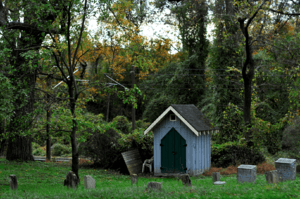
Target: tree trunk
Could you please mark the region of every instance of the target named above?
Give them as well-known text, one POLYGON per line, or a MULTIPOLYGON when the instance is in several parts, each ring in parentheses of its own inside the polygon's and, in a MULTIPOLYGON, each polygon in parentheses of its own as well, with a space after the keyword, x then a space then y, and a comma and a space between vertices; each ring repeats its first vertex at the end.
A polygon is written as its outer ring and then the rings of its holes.
MULTIPOLYGON (((252 57, 252 50, 250 45, 251 41, 251 38, 249 37, 248 30, 248 26, 244 27, 244 22, 246 18, 243 19, 239 18, 238 20, 240 23, 240 27, 246 40, 245 45, 246 59, 242 69, 242 75, 244 82, 244 116, 245 127, 250 128, 251 126, 251 105, 252 85, 252 80, 254 76, 254 61, 252 57)), ((252 140, 252 131, 251 129, 247 132, 245 132, 245 138, 248 145, 249 146, 253 144, 251 140, 252 140)))
MULTIPOLYGON (((47 101, 48 105, 47 110, 47 118, 46 133, 47 137, 46 148, 46 158, 49 162, 51 159, 51 145, 50 128, 50 124, 49 124, 51 117, 51 107, 50 96, 51 95, 47 94, 47 101)), ((49 77, 47 80, 47 87, 49 88, 51 85, 51 81, 49 77)))
POLYGON ((109 112, 110 98, 110 94, 109 92, 107 99, 107 109, 106 118, 106 122, 110 121, 109 120, 109 112))
MULTIPOLYGON (((70 102, 70 109, 73 117, 72 121, 73 123, 72 127, 72 131, 70 135, 72 148, 72 171, 76 174, 78 181, 79 184, 80 182, 79 174, 78 172, 79 168, 78 166, 79 162, 78 157, 79 159, 79 155, 77 147, 76 133, 78 126, 77 128, 77 123, 75 119, 76 118, 75 109, 76 102, 77 98, 76 94, 74 95, 74 89, 73 85, 77 86, 74 84, 75 80, 73 76, 71 76, 70 79, 71 80, 68 85, 69 90, 70 102)), ((73 73, 72 69, 71 71, 71 75, 73 73)), ((75 87, 75 91, 76 93, 76 88, 75 87)))
MULTIPOLYGON (((15 113, 10 123, 8 128, 10 133, 16 132, 16 136, 9 137, 8 142, 8 146, 7 150, 6 159, 10 161, 20 159, 24 161, 34 161, 32 154, 32 139, 31 135, 29 136, 21 136, 17 133, 28 130, 31 126, 32 118, 28 117, 29 118, 24 118, 29 114, 33 112, 34 96, 34 89, 36 79, 35 72, 31 72, 25 77, 20 81, 29 84, 27 85, 32 85, 31 91, 27 93, 28 97, 19 95, 19 99, 17 99, 15 107, 19 107, 19 106, 24 99, 28 98, 28 103, 23 106, 23 107, 15 109, 15 113)), ((20 71, 22 74, 23 72, 21 69, 20 71)))
MULTIPOLYGON (((134 105, 132 105, 132 131, 133 133, 136 127, 135 122, 136 108, 135 110, 134 105)), ((134 65, 132 65, 132 69, 131 73, 132 79, 132 88, 134 88, 135 80, 135 69, 134 65)))
POLYGON ((32 137, 30 136, 18 136, 18 135, 14 138, 17 138, 13 141, 10 137, 8 143, 8 147, 6 157, 6 159, 10 161, 15 160, 30 161, 34 161, 34 159, 32 155, 32 137))
MULTIPOLYGON (((5 139, 1 136, 2 138, 2 140, 0 144, 0 156, 4 156, 7 154, 5 154, 7 147, 7 143, 8 143, 6 139, 5 139)), ((3 119, 3 121, 1 121, 0 128, 0 135, 4 135, 6 134, 6 119, 3 119)))

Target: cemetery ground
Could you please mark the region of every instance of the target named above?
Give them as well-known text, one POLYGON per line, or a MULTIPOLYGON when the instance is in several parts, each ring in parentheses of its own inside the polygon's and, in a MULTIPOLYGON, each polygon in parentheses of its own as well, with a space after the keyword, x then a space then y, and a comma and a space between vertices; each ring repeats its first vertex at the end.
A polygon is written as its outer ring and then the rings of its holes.
MULTIPOLYGON (((264 172, 275 170, 275 161, 279 158, 289 158, 288 152, 282 151, 272 157, 264 148, 264 154, 267 158, 266 162, 257 166, 257 172, 256 183, 237 183, 237 166, 230 166, 226 168, 218 168, 212 167, 210 171, 203 174, 197 177, 190 177, 192 187, 184 186, 180 180, 173 177, 166 178, 154 177, 149 174, 148 168, 146 168, 147 175, 138 175, 138 180, 137 184, 131 184, 131 177, 128 175, 122 175, 112 170, 96 169, 88 167, 89 161, 80 159, 80 164, 79 175, 81 181, 76 190, 63 185, 67 174, 71 168, 71 161, 67 163, 47 162, 20 162, 14 161, 10 162, 3 158, 0 159, 0 198, 73 198, 71 199, 80 198, 186 198, 190 199, 195 198, 288 198, 300 198, 300 175, 297 170, 296 180, 280 182, 276 184, 268 184, 264 172), (84 184, 84 175, 90 175, 95 181, 95 188, 85 189, 84 184), (213 185, 212 172, 220 172, 221 177, 220 181, 225 181, 227 184, 219 185, 213 185), (18 186, 17 190, 10 190, 9 175, 16 174, 18 186), (147 184, 154 181, 161 182, 161 190, 156 190, 148 189, 147 184)), ((297 166, 300 161, 297 160, 297 166)))

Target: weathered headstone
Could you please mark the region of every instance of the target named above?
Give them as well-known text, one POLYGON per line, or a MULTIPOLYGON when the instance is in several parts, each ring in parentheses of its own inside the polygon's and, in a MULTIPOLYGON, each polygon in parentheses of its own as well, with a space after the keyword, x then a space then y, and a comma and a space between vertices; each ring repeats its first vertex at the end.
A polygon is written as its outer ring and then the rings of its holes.
POLYGON ((213 179, 213 183, 217 181, 220 181, 220 173, 218 172, 213 172, 212 179, 213 179))
POLYGON ((78 184, 78 180, 76 175, 73 171, 69 171, 67 174, 66 179, 64 181, 64 186, 67 186, 67 188, 73 188, 73 189, 77 188, 78 184))
POLYGON ((276 161, 275 162, 275 169, 277 170, 278 176, 280 182, 288 180, 295 180, 296 178, 296 159, 280 158, 276 161))
POLYGON ((218 172, 213 172, 212 178, 213 180, 213 184, 216 185, 222 185, 227 183, 224 181, 220 181, 220 173, 218 172))
POLYGON ((190 178, 188 174, 182 174, 180 178, 181 178, 182 184, 188 186, 192 186, 192 184, 190 178))
POLYGON ((159 190, 160 192, 161 188, 161 183, 157 182, 148 182, 147 188, 149 189, 148 192, 151 190, 159 190))
POLYGON ((256 181, 256 165, 240 165, 237 169, 237 182, 239 183, 250 182, 255 183, 256 181))
POLYGON ((265 172, 265 176, 268 184, 277 183, 279 182, 278 175, 278 174, 277 170, 272 170, 274 171, 269 171, 265 172))
POLYGON ((133 174, 132 176, 131 174, 131 183, 132 185, 137 183, 138 182, 138 178, 137 174, 133 174))
POLYGON ((84 185, 85 189, 94 188, 95 188, 95 179, 94 179, 90 176, 89 175, 85 175, 84 178, 84 185))
POLYGON ((9 178, 10 186, 11 190, 17 190, 18 186, 17 182, 17 178, 16 175, 12 174, 8 176, 10 177, 9 178))

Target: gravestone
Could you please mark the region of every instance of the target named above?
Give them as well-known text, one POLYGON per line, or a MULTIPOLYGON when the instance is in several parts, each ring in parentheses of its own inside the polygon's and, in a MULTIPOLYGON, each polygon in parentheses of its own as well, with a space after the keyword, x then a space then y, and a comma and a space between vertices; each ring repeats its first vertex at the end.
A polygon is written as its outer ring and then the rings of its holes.
POLYGON ((213 172, 212 179, 213 177, 213 184, 216 185, 222 185, 227 183, 224 181, 220 181, 220 173, 218 172, 213 172))
POLYGON ((161 189, 161 183, 157 182, 148 182, 147 188, 146 191, 148 188, 148 192, 152 190, 156 190, 160 191, 161 189))
POLYGON ((133 174, 132 176, 131 174, 131 183, 132 185, 137 183, 138 182, 138 178, 137 174, 133 174))
POLYGON ((73 171, 69 171, 67 174, 66 179, 64 181, 64 186, 67 186, 67 188, 73 188, 73 189, 77 188, 78 184, 78 180, 76 175, 73 171))
POLYGON ((213 177, 213 183, 217 181, 220 181, 220 173, 218 172, 213 172, 212 179, 213 177))
POLYGON ((95 181, 91 176, 87 175, 85 175, 84 178, 84 185, 85 189, 94 188, 95 188, 95 181))
POLYGON ((192 184, 190 178, 188 174, 184 174, 180 176, 182 183, 184 186, 192 186, 192 184))
POLYGON ((240 165, 237 169, 237 182, 239 183, 250 182, 255 183, 256 181, 256 165, 240 165))
POLYGON ((280 182, 288 180, 295 180, 296 178, 296 159, 280 158, 276 161, 275 162, 275 169, 277 170, 278 176, 280 182))
POLYGON ((265 172, 266 179, 268 184, 278 183, 279 181, 278 177, 278 173, 277 170, 272 170, 274 171, 269 171, 265 172))
POLYGON ((8 176, 10 177, 9 178, 10 186, 11 190, 17 190, 18 188, 17 179, 16 175, 12 174, 8 176))

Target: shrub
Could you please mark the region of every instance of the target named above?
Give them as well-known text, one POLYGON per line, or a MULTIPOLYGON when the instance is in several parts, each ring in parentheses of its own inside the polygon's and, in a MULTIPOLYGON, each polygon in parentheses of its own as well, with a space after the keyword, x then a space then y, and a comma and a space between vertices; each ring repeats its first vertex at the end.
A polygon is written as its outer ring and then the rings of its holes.
POLYGON ((32 142, 32 149, 33 151, 41 147, 40 146, 40 145, 34 142, 32 142))
POLYGON ((70 147, 65 146, 58 143, 56 143, 55 145, 54 143, 51 153, 51 155, 56 156, 61 156, 63 154, 69 154, 71 151, 70 147))
POLYGON ((299 121, 300 123, 300 119, 299 117, 295 119, 291 125, 284 129, 283 133, 282 142, 282 148, 285 149, 286 149, 294 153, 299 153, 300 137, 300 126, 299 121))
POLYGON ((124 116, 119 116, 115 117, 112 121, 112 122, 116 122, 116 129, 120 130, 122 133, 127 134, 129 133, 129 129, 128 127, 129 123, 128 119, 124 116))
POLYGON ((34 150, 33 150, 32 154, 35 156, 45 156, 46 154, 46 153, 42 148, 38 148, 34 150))
POLYGON ((128 173, 126 165, 122 157, 121 153, 124 152, 122 149, 117 149, 112 146, 114 145, 118 145, 118 139, 122 137, 119 134, 115 129, 111 128, 102 133, 97 130, 91 135, 87 137, 87 141, 83 143, 81 143, 80 147, 80 151, 84 151, 85 152, 85 156, 90 157, 91 157, 94 162, 94 166, 106 169, 120 169, 122 174, 123 173, 128 173))
POLYGON ((246 145, 247 144, 238 144, 231 142, 231 144, 225 143, 220 145, 219 144, 217 148, 214 143, 212 150, 211 158, 212 164, 216 167, 222 167, 224 168, 233 165, 235 166, 238 162, 242 164, 246 164, 255 165, 259 164, 265 161, 265 158, 260 150, 254 147, 251 151, 246 145))

